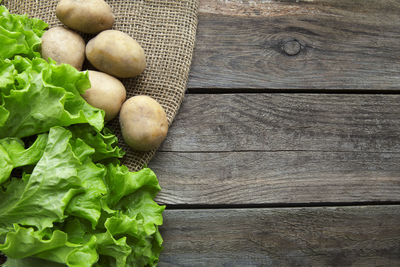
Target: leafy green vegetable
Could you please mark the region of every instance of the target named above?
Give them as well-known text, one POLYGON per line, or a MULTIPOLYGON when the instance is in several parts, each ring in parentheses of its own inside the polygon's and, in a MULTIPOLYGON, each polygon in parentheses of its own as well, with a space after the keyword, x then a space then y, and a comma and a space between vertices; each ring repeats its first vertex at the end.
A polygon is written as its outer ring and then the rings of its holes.
POLYGON ((117 137, 104 128, 104 111, 95 108, 86 103, 80 95, 90 86, 87 73, 80 72, 68 65, 57 65, 52 59, 48 62, 39 57, 40 38, 47 24, 39 20, 9 13, 4 6, 0 6, 0 192, 0 252, 9 256, 5 266, 68 266, 72 267, 109 266, 113 267, 134 266, 156 266, 162 247, 162 238, 157 228, 163 223, 162 213, 165 208, 153 201, 160 188, 155 174, 148 168, 132 173, 118 161, 125 154, 118 146, 117 137))
POLYGON ((15 223, 23 225, 35 226, 40 230, 53 226, 53 222, 60 221, 64 218, 64 211, 71 199, 76 195, 84 191, 81 180, 78 176, 79 170, 83 168, 82 164, 74 154, 69 141, 71 133, 62 128, 58 127, 53 129, 49 132, 48 140, 42 157, 37 164, 28 180, 17 179, 13 179, 7 189, 7 191, 0 195, 0 229, 9 229, 15 223))
MULTIPOLYGON (((130 172, 125 166, 121 166, 116 160, 106 165, 92 162, 96 150, 84 142, 85 136, 79 136, 79 130, 72 134, 70 130, 60 127, 54 127, 49 130, 45 147, 37 145, 45 137, 40 137, 27 151, 38 150, 35 155, 42 155, 31 173, 26 173, 22 179, 12 178, 5 191, 0 193, 0 240, 6 240, 0 246, 0 250, 12 258, 38 257, 51 260, 71 266, 91 266, 95 263, 99 266, 136 266, 155 265, 158 261, 162 240, 157 227, 162 224, 162 213, 165 207, 157 204, 152 200, 160 189, 155 173, 147 168, 135 173, 130 172)), ((100 144, 107 141, 107 134, 96 133, 96 138, 105 137, 100 144)), ((111 146, 103 153, 115 151, 115 147, 111 146)), ((0 140, 3 144, 9 138, 0 140)))
POLYGON ((13 258, 26 257, 37 254, 41 252, 60 247, 65 245, 67 241, 67 235, 62 232, 57 230, 53 232, 50 238, 45 238, 41 236, 40 232, 36 231, 32 228, 24 228, 14 224, 14 231, 8 234, 6 242, 2 245, 9 256, 13 258), (17 247, 13 245, 17 243, 23 244, 25 245, 17 247))
POLYGON ((0 185, 7 180, 10 176, 11 172, 14 168, 23 166, 36 164, 42 156, 44 148, 46 144, 47 140, 47 134, 40 134, 37 138, 31 147, 27 149, 24 148, 24 143, 20 139, 16 138, 7 138, 0 140, 0 185))
POLYGON ((2 73, 6 78, 0 77, 3 82, 0 83, 6 85, 0 87, 0 138, 12 136, 21 137, 30 136, 34 134, 46 132, 53 126, 66 126, 79 123, 88 123, 94 126, 98 130, 102 129, 104 122, 104 111, 91 106, 79 95, 90 86, 87 73, 83 73, 78 71, 70 65, 57 65, 52 61, 49 63, 42 59, 38 58, 31 60, 17 56, 12 60, 8 60, 0 61, 0 65, 5 64, 7 71, 2 73))
POLYGON ((104 125, 104 111, 90 106, 80 95, 91 86, 87 73, 80 72, 71 66, 66 64, 58 65, 52 60, 48 62, 40 58, 39 48, 41 43, 41 37, 47 24, 38 19, 31 19, 26 16, 10 14, 4 6, 0 6, 0 117, 0 138, 9 137, 24 137, 46 132, 53 126, 67 126, 80 123, 88 123, 98 130, 102 129, 104 125))
POLYGON ((38 19, 28 17, 24 15, 9 14, 9 13, 5 6, 0 6, 0 59, 12 58, 16 55, 22 55, 29 58, 40 57, 39 49, 41 42, 40 38, 43 34, 44 30, 49 26, 46 23, 38 19))
POLYGON ((8 259, 3 266, 4 267, 41 267, 45 266, 58 267, 65 267, 65 265, 49 261, 36 258, 30 258, 18 259, 8 258, 8 259))
POLYGON ((117 146, 118 142, 118 138, 108 129, 105 127, 101 133, 89 125, 85 124, 83 125, 74 125, 69 128, 72 133, 74 137, 78 137, 82 139, 86 143, 95 149, 94 153, 92 156, 94 162, 103 161, 101 160, 116 158, 121 158, 124 156, 125 152, 117 146))

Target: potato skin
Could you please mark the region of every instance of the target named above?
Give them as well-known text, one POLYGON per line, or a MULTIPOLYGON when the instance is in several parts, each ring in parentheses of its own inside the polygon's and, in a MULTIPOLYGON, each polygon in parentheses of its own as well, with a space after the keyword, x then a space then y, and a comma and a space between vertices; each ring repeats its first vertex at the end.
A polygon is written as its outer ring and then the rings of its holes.
POLYGON ((89 70, 91 71, 88 71, 89 75, 89 79, 91 83, 91 88, 85 91, 85 92, 82 96, 89 104, 93 106, 105 110, 105 120, 108 121, 116 117, 119 112, 122 105, 126 98, 126 90, 123 84, 117 79, 107 74, 101 72, 89 70))
POLYGON ((42 37, 41 53, 43 58, 47 60, 49 57, 56 61, 58 64, 64 63, 69 64, 76 68, 76 69, 81 70, 85 57, 85 43, 82 37, 78 34, 70 30, 63 27, 54 27, 45 32, 42 37))
POLYGON ((133 150, 140 151, 148 151, 158 147, 166 137, 168 130, 168 123, 165 111, 158 102, 149 96, 140 95, 129 98, 122 106, 120 113, 120 124, 123 137, 125 141, 133 150))
POLYGON ((132 38, 128 34, 115 30, 106 30, 97 35, 97 36, 89 41, 86 47, 86 55, 91 64, 99 70, 120 78, 127 78, 134 77, 142 73, 147 65, 143 48, 132 38))
POLYGON ((56 8, 56 15, 61 22, 70 28, 84 33, 88 33, 92 34, 97 33, 104 30, 112 28, 115 20, 111 7, 103 0, 61 0, 58 4, 56 8))

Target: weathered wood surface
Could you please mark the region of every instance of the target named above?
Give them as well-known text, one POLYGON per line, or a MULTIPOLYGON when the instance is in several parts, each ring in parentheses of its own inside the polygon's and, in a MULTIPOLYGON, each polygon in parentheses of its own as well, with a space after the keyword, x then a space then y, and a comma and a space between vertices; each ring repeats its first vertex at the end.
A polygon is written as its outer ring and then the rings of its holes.
POLYGON ((162 189, 156 200, 166 204, 218 205, 233 204, 280 204, 334 202, 400 201, 400 153, 328 152, 258 152, 226 152, 212 153, 190 152, 186 153, 178 152, 158 152, 149 167, 157 173, 162 189))
POLYGON ((203 95, 187 95, 187 96, 165 142, 149 165, 157 173, 163 189, 157 200, 167 204, 264 204, 377 201, 400 201, 400 95, 334 95, 312 94, 265 94, 203 95))
POLYGON ((165 241, 165 249, 161 255, 161 262, 159 266, 364 266, 400 266, 400 206, 361 206, 355 207, 288 208, 260 209, 180 210, 165 210, 164 225, 161 229, 165 241))
POLYGON ((188 94, 170 130, 168 136, 159 151, 190 152, 196 152, 271 151, 320 151, 373 152, 400 152, 400 95, 321 94, 188 94))
MULTIPOLYGON (((171 128, 168 137, 150 164, 157 174, 163 189, 156 200, 173 208, 175 203, 191 207, 207 205, 250 207, 246 205, 305 205, 327 203, 368 202, 400 202, 400 95, 269 94, 193 95, 189 94, 171 128)), ((398 45, 400 38, 400 1, 359 0, 267 1, 228 0, 224 1, 200 0, 200 11, 197 41, 188 87, 190 92, 240 92, 254 89, 301 90, 314 90, 319 93, 328 90, 400 90, 400 52, 398 45)), ((159 266, 400 266, 400 206, 379 206, 349 207, 165 210, 165 224, 161 230, 166 243, 159 266)))
POLYGON ((199 24, 196 45, 188 87, 202 89, 215 88, 232 90, 236 88, 287 89, 333 89, 337 90, 354 89, 379 90, 398 90, 400 82, 400 51, 398 47, 400 36, 400 2, 395 0, 388 1, 374 0, 330 0, 298 1, 228 0, 224 1, 208 0, 200 0, 199 24))

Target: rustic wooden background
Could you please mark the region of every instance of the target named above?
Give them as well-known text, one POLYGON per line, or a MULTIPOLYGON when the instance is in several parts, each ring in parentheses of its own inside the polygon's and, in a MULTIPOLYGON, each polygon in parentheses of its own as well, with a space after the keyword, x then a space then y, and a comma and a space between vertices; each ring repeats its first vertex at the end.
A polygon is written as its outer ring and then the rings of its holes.
POLYGON ((400 1, 396 0, 247 0, 201 0, 197 41, 186 98, 165 142, 150 165, 157 173, 163 189, 157 200, 167 206, 162 234, 165 240, 160 266, 400 266, 400 1))

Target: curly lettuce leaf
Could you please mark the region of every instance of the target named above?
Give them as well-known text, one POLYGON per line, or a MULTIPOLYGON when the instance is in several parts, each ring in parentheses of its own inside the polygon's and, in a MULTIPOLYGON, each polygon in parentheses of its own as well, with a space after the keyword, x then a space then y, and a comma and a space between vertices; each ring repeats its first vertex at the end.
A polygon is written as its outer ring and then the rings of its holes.
POLYGON ((162 247, 162 239, 158 229, 162 222, 162 213, 165 208, 152 200, 160 189, 156 176, 149 168, 133 173, 116 160, 105 165, 93 161, 96 149, 87 143, 92 143, 96 147, 103 147, 103 155, 115 155, 115 145, 103 146, 109 143, 110 136, 92 129, 93 131, 79 131, 73 128, 53 127, 46 138, 46 145, 33 145, 24 151, 22 143, 10 138, 0 139, 0 144, 13 144, 18 152, 28 151, 37 157, 42 150, 41 158, 31 173, 23 175, 22 179, 13 178, 8 182, 6 191, 0 194, 0 250, 7 255, 16 266, 22 266, 26 262, 34 267, 36 257, 75 267, 104 266, 118 267, 131 266, 156 266, 162 247), (88 132, 93 134, 87 137, 88 132))
POLYGON ((2 93, 7 92, 13 87, 14 83, 15 68, 11 61, 7 60, 0 60, 0 89, 2 93))
POLYGON ((8 72, 4 75, 12 73, 14 82, 12 83, 5 81, 3 87, 0 86, 0 138, 9 137, 24 137, 49 131, 52 126, 68 126, 73 124, 88 123, 95 127, 98 130, 102 130, 104 123, 104 111, 91 106, 79 95, 91 86, 87 74, 78 71, 70 65, 57 65, 52 61, 49 63, 42 59, 38 58, 31 60, 18 56, 11 60, 0 61, 0 65, 5 62, 8 72))
POLYGON ((91 160, 87 159, 84 163, 82 167, 78 171, 78 175, 82 181, 82 185, 85 189, 85 193, 79 195, 72 199, 68 206, 66 211, 69 215, 73 215, 81 218, 86 219, 91 222, 94 229, 101 215, 101 199, 107 192, 106 186, 103 181, 103 178, 105 174, 105 170, 104 166, 94 164, 91 160))
POLYGON ((25 149, 25 144, 21 139, 17 138, 11 138, 13 137, 2 139, 0 140, 0 144, 8 153, 12 161, 13 161, 14 167, 18 167, 28 165, 36 164, 42 156, 47 143, 48 134, 39 134, 34 142, 29 148, 25 149))
POLYGON ((7 180, 9 178, 13 168, 13 162, 10 157, 6 150, 0 145, 0 184, 1 184, 7 180))
MULTIPOLYGON (((127 244, 132 248, 132 252, 127 259, 127 266, 144 266, 148 265, 153 266, 157 264, 160 253, 162 249, 162 239, 157 227, 163 224, 163 220, 162 213, 166 206, 159 206, 153 199, 161 189, 155 174, 149 168, 145 168, 138 172, 134 173, 128 171, 126 167, 113 164, 107 166, 108 172, 106 176, 107 181, 106 183, 109 188, 107 203, 111 208, 120 211, 106 220, 105 225, 108 231, 114 235, 118 235, 127 236, 127 244)), ((110 267, 115 265, 106 265, 110 267)))
POLYGON ((58 267, 64 267, 67 265, 58 263, 51 261, 35 258, 27 257, 29 258, 20 259, 8 258, 8 260, 1 266, 4 267, 41 267, 45 266, 58 267))
POLYGON ((97 162, 108 159, 121 158, 126 154, 122 149, 118 147, 118 138, 107 128, 105 128, 101 131, 99 131, 87 124, 83 125, 74 125, 68 128, 72 133, 74 137, 79 138, 95 150, 92 156, 93 161, 97 162))
POLYGON ((68 234, 59 230, 47 233, 44 231, 37 231, 30 227, 29 228, 21 227, 15 224, 15 232, 10 232, 5 243, 1 247, 6 252, 10 259, 19 265, 26 266, 22 264, 27 261, 18 259, 24 259, 32 256, 36 257, 28 261, 28 262, 34 266, 36 261, 37 263, 44 262, 39 258, 53 261, 47 263, 53 266, 53 262, 66 264, 73 267, 89 267, 98 261, 98 255, 96 251, 97 245, 95 236, 92 236, 89 241, 82 244, 75 244, 68 242, 68 234), (24 244, 23 248, 15 246, 16 243, 20 243, 24 244))
POLYGON ((0 185, 4 182, 10 177, 11 171, 15 168, 23 166, 36 164, 42 156, 47 142, 47 134, 38 135, 35 141, 29 148, 25 149, 23 141, 18 138, 5 138, 0 140, 0 185))
POLYGON ((160 191, 160 187, 157 179, 153 171, 152 172, 149 168, 145 168, 138 172, 130 172, 128 168, 124 165, 112 164, 108 164, 107 167, 106 183, 108 187, 109 193, 107 196, 107 203, 111 208, 118 203, 123 197, 128 195, 134 192, 138 193, 141 188, 145 187, 147 193, 149 193, 149 197, 152 198, 160 191))
POLYGON ((74 196, 80 193, 84 190, 82 183, 78 176, 79 169, 82 169, 82 164, 73 152, 69 141, 72 136, 70 132, 60 127, 56 127, 51 129, 49 133, 47 143, 42 157, 37 164, 28 180, 20 179, 13 179, 8 186, 6 191, 0 194, 0 229, 10 229, 13 224, 17 223, 23 225, 34 226, 40 230, 47 228, 52 227, 54 222, 61 221, 65 218, 64 211, 68 204, 74 196))
POLYGON ((12 58, 16 55, 21 55, 29 58, 40 57, 39 51, 41 42, 41 37, 48 26, 46 23, 39 19, 33 18, 29 18, 25 15, 20 15, 10 14, 5 6, 0 6, 0 59, 12 58))
POLYGON ((6 253, 9 257, 14 258, 23 258, 38 254, 45 251, 64 246, 67 241, 67 234, 63 232, 57 230, 52 233, 50 237, 42 235, 40 231, 36 231, 32 228, 26 228, 15 224, 14 227, 14 231, 10 232, 7 236, 6 242, 0 245, 0 249, 6 253), (14 243, 20 243, 25 245, 20 247, 16 247, 14 243))

